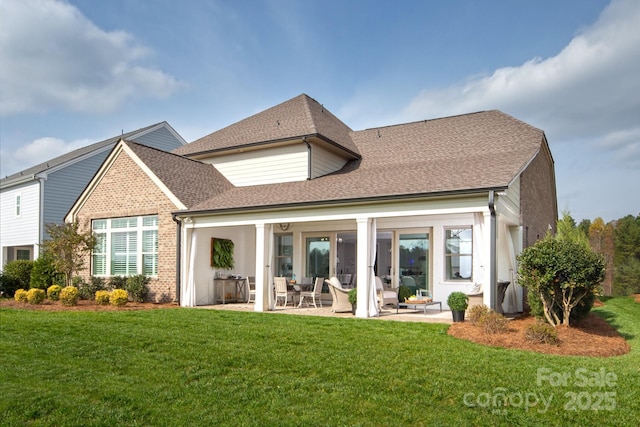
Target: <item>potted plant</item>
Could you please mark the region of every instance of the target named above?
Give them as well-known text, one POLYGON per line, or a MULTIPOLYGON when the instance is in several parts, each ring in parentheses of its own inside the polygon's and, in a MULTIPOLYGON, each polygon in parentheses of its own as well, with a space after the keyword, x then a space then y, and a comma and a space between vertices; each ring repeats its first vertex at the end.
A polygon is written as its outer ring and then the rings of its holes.
POLYGON ((447 303, 452 312, 453 320, 455 322, 464 322, 465 311, 468 306, 468 297, 465 293, 458 291, 454 291, 448 296, 447 303))
POLYGON ((352 314, 356 315, 355 314, 357 305, 357 288, 352 288, 348 293, 348 299, 352 306, 352 314))

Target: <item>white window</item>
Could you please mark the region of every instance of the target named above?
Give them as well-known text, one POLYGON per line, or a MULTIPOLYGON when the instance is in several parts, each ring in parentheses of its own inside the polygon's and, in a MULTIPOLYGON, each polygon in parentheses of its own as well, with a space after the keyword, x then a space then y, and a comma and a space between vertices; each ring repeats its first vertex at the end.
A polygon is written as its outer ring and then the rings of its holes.
POLYGON ((141 274, 148 276, 157 276, 158 258, 158 218, 156 214, 151 216, 105 219, 92 221, 92 228, 97 240, 92 255, 92 274, 98 276, 127 276, 141 274))
POLYGON ((15 213, 16 217, 20 217, 21 215, 21 196, 22 195, 18 194, 15 199, 15 213))
POLYGON ((472 228, 468 227, 466 228, 453 228, 445 230, 445 280, 460 281, 472 281, 472 276, 473 254, 472 228))

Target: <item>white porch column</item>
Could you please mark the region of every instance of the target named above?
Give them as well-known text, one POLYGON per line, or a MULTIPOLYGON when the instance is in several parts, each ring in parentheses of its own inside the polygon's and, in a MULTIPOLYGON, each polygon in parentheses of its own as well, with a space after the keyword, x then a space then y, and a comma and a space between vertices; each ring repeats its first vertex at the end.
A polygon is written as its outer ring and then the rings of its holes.
POLYGON ((267 271, 269 267, 267 264, 266 257, 266 245, 268 241, 267 234, 267 229, 264 224, 256 224, 256 241, 255 246, 256 254, 255 261, 256 259, 255 281, 256 291, 254 311, 261 312, 269 310, 268 289, 268 276, 267 271))
POLYGON ((180 301, 180 305, 184 307, 186 302, 185 293, 185 288, 187 285, 190 272, 188 268, 189 250, 189 244, 193 230, 192 228, 188 228, 184 225, 187 221, 190 222, 190 219, 186 219, 182 221, 181 243, 180 242, 181 250, 179 262, 180 262, 180 293, 179 297, 180 301))
POLYGON ((496 254, 491 252, 491 215, 489 211, 484 214, 484 231, 485 229, 484 237, 485 237, 482 248, 483 252, 483 259, 485 266, 484 273, 483 296, 483 303, 488 307, 495 308, 491 306, 492 295, 495 291, 495 286, 497 285, 491 283, 491 273, 490 275, 491 264, 496 256, 496 254))
POLYGON ((357 226, 357 251, 356 258, 357 280, 357 300, 356 317, 364 318, 368 317, 369 291, 370 284, 369 273, 369 264, 370 242, 371 238, 370 233, 369 218, 356 218, 357 226))

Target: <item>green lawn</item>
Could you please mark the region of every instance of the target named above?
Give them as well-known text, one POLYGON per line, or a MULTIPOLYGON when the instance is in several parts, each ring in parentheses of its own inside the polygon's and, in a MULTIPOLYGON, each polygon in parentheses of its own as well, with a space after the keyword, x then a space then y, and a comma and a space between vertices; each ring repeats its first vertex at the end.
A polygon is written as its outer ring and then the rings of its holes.
POLYGON ((640 414, 640 305, 627 298, 611 299, 596 312, 610 321, 629 341, 633 350, 628 355, 605 359, 553 356, 481 346, 446 336, 447 325, 340 318, 327 318, 189 309, 107 312, 52 312, 0 309, 0 425, 145 425, 331 425, 397 426, 402 425, 581 425, 638 425, 640 414))

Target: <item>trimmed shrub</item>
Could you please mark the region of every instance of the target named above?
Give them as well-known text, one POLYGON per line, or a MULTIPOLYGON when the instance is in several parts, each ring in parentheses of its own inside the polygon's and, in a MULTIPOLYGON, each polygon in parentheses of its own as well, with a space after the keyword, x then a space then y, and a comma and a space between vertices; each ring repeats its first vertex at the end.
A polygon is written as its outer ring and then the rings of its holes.
POLYGON ((27 301, 27 291, 23 289, 17 289, 14 294, 14 298, 16 301, 26 303, 27 301))
POLYGON ((527 289, 533 315, 538 315, 539 309, 538 304, 542 306, 542 312, 546 321, 553 325, 563 324, 569 326, 571 322, 576 316, 583 317, 589 312, 595 299, 595 295, 604 277, 605 268, 602 255, 596 253, 585 243, 577 239, 567 238, 560 238, 560 232, 558 238, 548 236, 525 249, 518 257, 519 264, 518 275, 519 284, 527 289), (535 298, 541 299, 540 304, 536 301, 532 303, 535 298))
POLYGON ((3 272, 0 272, 0 296, 5 296, 10 298, 14 296, 16 292, 20 287, 19 281, 13 277, 8 275, 3 272))
POLYGON ((29 260, 15 260, 7 263, 3 268, 3 274, 10 277, 17 281, 17 289, 21 288, 26 290, 30 288, 30 283, 31 271, 32 271, 34 262, 29 260))
POLYGON ((110 292, 105 290, 97 290, 95 294, 95 300, 96 304, 101 305, 108 305, 110 302, 110 292))
POLYGON ((51 285, 51 286, 47 288, 47 298, 53 301, 58 301, 60 298, 60 294, 62 289, 61 286, 57 285, 51 285))
POLYGON ((505 332, 507 328, 508 320, 503 315, 492 310, 491 310, 479 319, 478 324, 482 329, 483 333, 488 334, 493 334, 505 332))
POLYGON ((60 299, 63 305, 68 306, 76 306, 79 298, 79 294, 78 289, 74 286, 67 286, 62 289, 60 295, 60 299))
POLYGON ((126 290, 122 289, 115 289, 111 292, 110 296, 109 301, 111 305, 118 306, 123 306, 127 304, 128 300, 128 293, 126 290))
POLYGON ((124 289, 126 288, 127 278, 123 276, 114 276, 110 278, 109 282, 109 286, 113 289, 124 289))
POLYGON ((528 326, 525 331, 525 340, 529 342, 543 344, 557 344, 558 340, 557 332, 556 328, 549 324, 545 322, 541 321, 537 321, 537 322, 528 326))
POLYGON ((37 288, 31 288, 27 293, 27 300, 30 304, 34 305, 41 304, 45 299, 45 291, 41 289, 37 288))
POLYGON ((483 304, 481 305, 476 305, 472 307, 468 310, 468 319, 473 325, 477 325, 485 315, 487 315, 490 311, 489 307, 483 304))
POLYGON ((147 285, 149 281, 149 278, 143 275, 137 275, 128 277, 126 281, 126 287, 123 289, 126 289, 134 302, 144 302, 145 299, 148 293, 148 289, 147 285))

